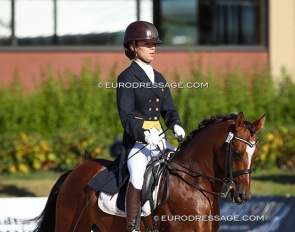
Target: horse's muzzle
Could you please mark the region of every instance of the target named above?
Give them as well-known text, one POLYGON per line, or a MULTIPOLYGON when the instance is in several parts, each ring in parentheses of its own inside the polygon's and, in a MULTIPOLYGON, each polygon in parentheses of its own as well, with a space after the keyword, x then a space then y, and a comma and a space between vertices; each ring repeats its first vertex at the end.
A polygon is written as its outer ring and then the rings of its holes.
POLYGON ((244 192, 238 192, 234 190, 230 192, 231 197, 233 202, 234 203, 238 205, 242 205, 246 203, 250 198, 250 194, 248 197, 247 194, 244 192))

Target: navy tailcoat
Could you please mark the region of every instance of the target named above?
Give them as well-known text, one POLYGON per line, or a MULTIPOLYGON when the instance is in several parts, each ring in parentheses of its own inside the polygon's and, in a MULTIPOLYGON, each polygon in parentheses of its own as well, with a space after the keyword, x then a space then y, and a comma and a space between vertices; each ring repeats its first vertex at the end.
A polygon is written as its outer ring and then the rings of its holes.
POLYGON ((123 144, 126 150, 131 149, 136 141, 145 143, 143 125, 144 121, 158 121, 161 115, 163 117, 165 124, 171 130, 175 124, 181 125, 178 113, 173 102, 169 86, 162 74, 154 70, 155 80, 153 85, 145 72, 134 60, 130 66, 119 75, 117 81, 117 106, 124 131, 123 140, 123 144))

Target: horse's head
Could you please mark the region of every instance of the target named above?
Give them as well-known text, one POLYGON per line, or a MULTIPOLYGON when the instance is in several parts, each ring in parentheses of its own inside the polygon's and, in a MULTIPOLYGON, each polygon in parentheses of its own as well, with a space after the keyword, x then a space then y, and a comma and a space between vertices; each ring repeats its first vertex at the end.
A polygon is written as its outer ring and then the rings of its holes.
POLYGON ((213 116, 209 119, 205 119, 200 123, 198 128, 190 133, 181 145, 179 149, 179 155, 175 157, 170 164, 172 168, 173 173, 179 177, 190 186, 201 191, 204 197, 206 193, 225 197, 229 194, 235 204, 244 204, 251 196, 250 185, 250 175, 252 172, 252 166, 256 157, 259 153, 258 140, 256 132, 263 128, 265 119, 265 115, 258 119, 252 123, 245 120, 242 112, 237 115, 232 114, 224 116, 213 116), (190 182, 180 174, 191 177, 195 177, 196 183, 190 182), (174 168, 174 165, 179 165, 181 169, 174 168), (212 183, 211 187, 207 183, 212 183))
POLYGON ((226 177, 229 181, 234 183, 230 192, 230 196, 235 204, 244 204, 251 197, 250 184, 251 179, 250 175, 252 172, 252 166, 256 157, 259 153, 258 138, 256 132, 263 128, 263 126, 265 119, 265 115, 258 119, 252 123, 246 121, 242 112, 237 115, 234 125, 231 125, 229 133, 225 143, 226 143, 226 156, 225 167, 226 177))

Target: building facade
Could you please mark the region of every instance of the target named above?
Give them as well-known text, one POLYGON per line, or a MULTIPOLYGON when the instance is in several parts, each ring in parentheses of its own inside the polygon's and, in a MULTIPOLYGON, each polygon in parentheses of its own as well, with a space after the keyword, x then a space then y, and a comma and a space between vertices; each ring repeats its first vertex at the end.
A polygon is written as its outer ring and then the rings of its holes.
POLYGON ((205 71, 208 67, 219 68, 227 66, 246 68, 261 66, 269 66, 274 77, 278 82, 281 78, 281 72, 283 68, 294 77, 295 69, 295 5, 294 0, 189 0, 180 1, 174 0, 133 0, 95 1, 47 0, 43 1, 25 0, 21 1, 9 0, 1 0, 0 5, 0 78, 1 84, 9 84, 16 72, 19 77, 28 87, 32 87, 32 80, 38 81, 41 72, 49 67, 61 73, 69 71, 79 73, 83 65, 89 61, 93 66, 100 64, 103 68, 103 77, 107 78, 108 74, 115 64, 119 73, 130 62, 124 55, 122 44, 124 30, 131 21, 142 20, 153 22, 158 28, 163 44, 158 47, 154 68, 166 74, 167 78, 173 79, 176 70, 184 76, 189 72, 189 66, 195 62, 201 62, 205 71))

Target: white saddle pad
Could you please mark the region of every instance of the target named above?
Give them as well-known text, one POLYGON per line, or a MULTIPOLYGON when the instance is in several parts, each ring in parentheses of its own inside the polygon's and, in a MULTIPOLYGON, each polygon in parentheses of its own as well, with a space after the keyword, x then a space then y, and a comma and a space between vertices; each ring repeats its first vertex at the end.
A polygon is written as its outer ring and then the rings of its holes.
MULTIPOLYGON (((102 192, 100 192, 98 199, 98 207, 104 212, 108 214, 122 217, 126 217, 126 212, 122 211, 119 209, 117 207, 116 200, 117 202, 118 193, 114 195, 110 195, 106 193, 102 192)), ((151 214, 151 210, 149 202, 147 201, 142 208, 142 211, 141 216, 147 217, 148 216, 151 214)), ((155 208, 156 206, 155 202, 157 202, 157 198, 159 187, 157 185, 153 193, 153 197, 155 208)))

